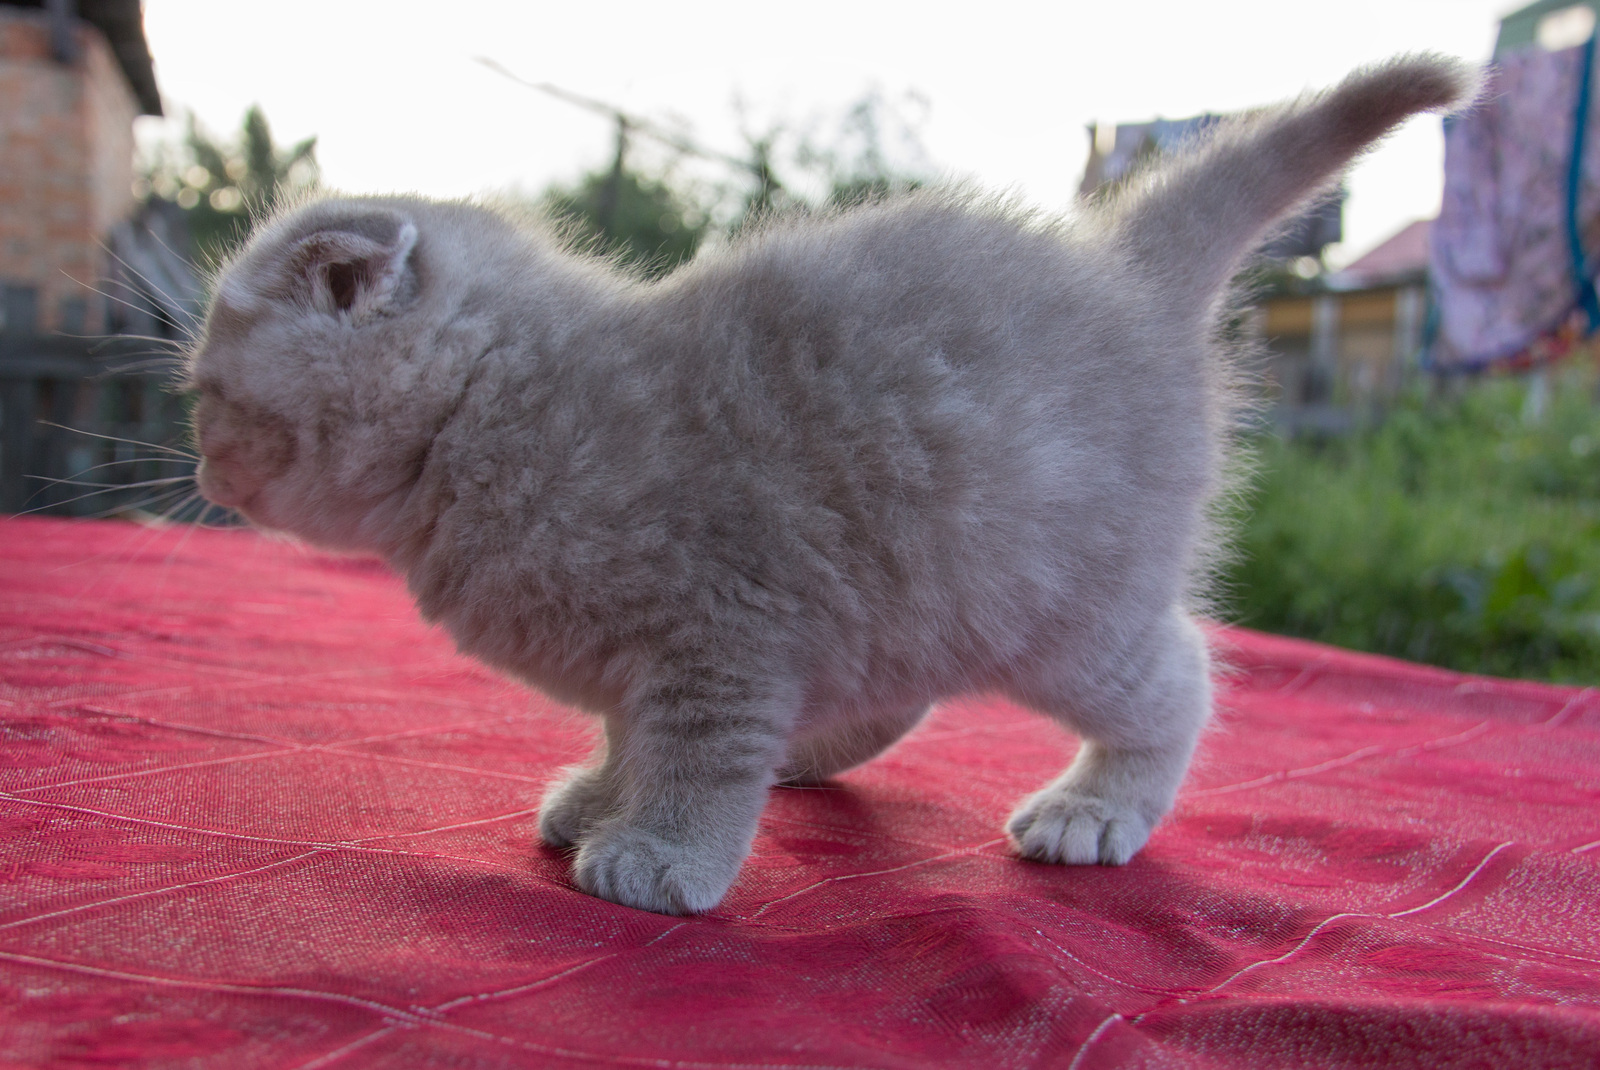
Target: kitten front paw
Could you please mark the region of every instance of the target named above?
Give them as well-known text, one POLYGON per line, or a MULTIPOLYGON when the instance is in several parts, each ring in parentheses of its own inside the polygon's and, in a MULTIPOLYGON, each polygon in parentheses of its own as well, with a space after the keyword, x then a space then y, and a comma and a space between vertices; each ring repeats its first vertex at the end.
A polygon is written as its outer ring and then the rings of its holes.
POLYGON ((607 817, 614 804, 614 793, 597 768, 577 767, 566 771, 565 775, 548 789, 541 802, 538 813, 538 825, 541 838, 550 846, 560 848, 570 847, 581 841, 590 831, 607 817))
POLYGON ((742 859, 722 859, 713 849, 675 843, 614 820, 594 829, 581 845, 574 864, 574 876, 579 887, 590 894, 620 904, 659 913, 677 915, 701 913, 717 906, 736 876, 742 859))
POLYGON ((1122 865, 1129 861, 1147 841, 1154 824, 1133 807, 1090 795, 1065 793, 1047 788, 1030 797, 1013 813, 1005 827, 1015 849, 1025 857, 1041 862, 1074 865, 1122 865))

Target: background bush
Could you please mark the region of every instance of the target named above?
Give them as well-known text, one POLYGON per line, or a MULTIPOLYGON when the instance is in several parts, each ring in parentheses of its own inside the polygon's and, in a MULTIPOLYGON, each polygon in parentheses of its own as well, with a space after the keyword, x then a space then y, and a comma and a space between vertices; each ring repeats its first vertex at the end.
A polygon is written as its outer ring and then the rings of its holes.
POLYGON ((1239 556, 1226 576, 1224 596, 1239 624, 1473 672, 1585 683, 1600 682, 1600 415, 1587 377, 1570 370, 1553 387, 1541 413, 1531 413, 1524 384, 1504 380, 1468 385, 1451 397, 1411 398, 1374 427, 1332 439, 1258 439, 1259 470, 1254 490, 1241 505, 1239 556))

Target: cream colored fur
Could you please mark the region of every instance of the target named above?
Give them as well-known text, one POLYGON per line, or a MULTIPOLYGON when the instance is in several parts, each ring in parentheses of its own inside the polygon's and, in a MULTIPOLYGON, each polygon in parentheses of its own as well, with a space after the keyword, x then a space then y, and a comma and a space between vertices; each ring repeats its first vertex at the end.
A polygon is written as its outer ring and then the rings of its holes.
POLYGON ((545 797, 539 827, 549 843, 575 848, 575 880, 594 895, 651 910, 685 914, 714 908, 737 875, 771 785, 825 779, 892 745, 937 700, 966 692, 1002 693, 1077 732, 1085 742, 1071 768, 1020 806, 1007 828, 1023 856, 1071 864, 1127 862, 1170 808, 1211 705, 1207 648, 1187 609, 1213 542, 1205 517, 1224 470, 1231 356, 1213 340, 1226 282, 1273 225, 1325 186, 1364 147, 1411 113, 1461 102, 1472 80, 1452 62, 1422 56, 1359 72, 1334 90, 1227 125, 1189 155, 1138 178, 1106 206, 1060 221, 967 193, 927 192, 851 211, 781 220, 652 284, 635 280, 483 207, 403 198, 325 199, 272 219, 226 270, 192 367, 204 492, 257 522, 327 547, 382 553, 406 578, 423 614, 447 627, 464 651, 604 720, 605 748, 592 765, 569 771, 545 797))

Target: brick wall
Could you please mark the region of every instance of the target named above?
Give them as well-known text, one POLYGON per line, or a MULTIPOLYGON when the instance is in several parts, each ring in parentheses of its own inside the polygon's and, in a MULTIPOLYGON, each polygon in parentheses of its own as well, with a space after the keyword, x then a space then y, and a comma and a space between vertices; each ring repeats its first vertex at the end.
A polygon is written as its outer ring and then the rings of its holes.
POLYGON ((105 300, 94 293, 108 273, 102 243, 111 226, 132 213, 133 146, 132 121, 138 113, 138 103, 101 32, 85 22, 76 23, 77 59, 69 65, 56 60, 51 51, 49 17, 41 11, 0 6, 0 273, 7 333, 25 329, 30 316, 37 332, 94 333, 105 329, 105 300))

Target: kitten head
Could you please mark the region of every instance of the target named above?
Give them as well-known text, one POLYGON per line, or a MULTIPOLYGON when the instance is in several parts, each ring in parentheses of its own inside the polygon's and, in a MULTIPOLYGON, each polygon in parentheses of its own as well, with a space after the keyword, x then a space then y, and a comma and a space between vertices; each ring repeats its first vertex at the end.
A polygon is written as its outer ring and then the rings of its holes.
POLYGON ((463 302, 463 260, 476 252, 451 238, 474 209, 399 199, 326 200, 292 211, 265 225, 223 272, 190 369, 190 384, 200 395, 194 421, 202 460, 199 485, 208 500, 232 507, 263 527, 290 531, 322 545, 351 549, 382 549, 385 525, 416 478, 433 437, 460 393, 462 370, 437 325, 463 302))

